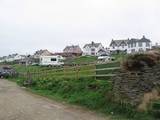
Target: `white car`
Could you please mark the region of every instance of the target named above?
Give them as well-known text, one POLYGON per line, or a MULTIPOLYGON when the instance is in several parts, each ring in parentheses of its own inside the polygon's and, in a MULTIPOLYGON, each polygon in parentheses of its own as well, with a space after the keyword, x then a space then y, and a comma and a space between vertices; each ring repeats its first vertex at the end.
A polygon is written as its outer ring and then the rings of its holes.
POLYGON ((98 57, 98 61, 99 63, 102 62, 114 61, 115 58, 113 57, 111 57, 107 55, 102 55, 98 57))

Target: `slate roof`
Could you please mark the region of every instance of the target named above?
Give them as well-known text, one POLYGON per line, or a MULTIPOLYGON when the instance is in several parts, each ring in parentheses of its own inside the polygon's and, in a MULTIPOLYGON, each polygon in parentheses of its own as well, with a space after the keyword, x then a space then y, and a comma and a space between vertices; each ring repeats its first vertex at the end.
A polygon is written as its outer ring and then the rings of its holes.
POLYGON ((86 45, 82 48, 90 47, 89 48, 93 47, 97 47, 95 48, 100 47, 98 46, 102 44, 100 43, 95 43, 93 42, 89 44, 84 44, 86 45))
POLYGON ((106 52, 106 50, 105 49, 101 49, 97 52, 106 52))
POLYGON ((145 37, 144 35, 141 39, 137 39, 133 38, 128 41, 128 44, 131 44, 137 42, 151 42, 151 40, 146 38, 145 37))
POLYGON ((80 49, 79 45, 73 45, 71 46, 66 46, 66 48, 62 51, 65 53, 74 53, 81 54, 82 52, 81 47, 80 49))
POLYGON ((113 40, 112 38, 112 41, 110 45, 111 47, 112 45, 113 44, 117 44, 115 45, 119 46, 123 43, 127 45, 128 41, 128 39, 124 40, 113 40))
POLYGON ((112 40, 112 41, 110 45, 111 47, 112 45, 113 44, 117 44, 115 45, 119 46, 123 43, 127 44, 131 44, 137 42, 151 42, 151 40, 146 38, 145 37, 144 35, 141 39, 131 38, 132 39, 120 40, 112 40))
POLYGON ((50 52, 46 49, 44 50, 39 50, 34 53, 34 56, 48 56, 54 54, 50 52))

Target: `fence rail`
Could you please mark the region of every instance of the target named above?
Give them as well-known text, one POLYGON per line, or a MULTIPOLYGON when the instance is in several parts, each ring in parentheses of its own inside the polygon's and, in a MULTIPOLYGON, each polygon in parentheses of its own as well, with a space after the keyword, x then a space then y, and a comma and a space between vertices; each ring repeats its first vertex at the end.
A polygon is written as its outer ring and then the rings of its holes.
MULTIPOLYGON (((77 65, 73 67, 64 66, 63 68, 56 69, 44 70, 42 71, 40 70, 32 72, 29 71, 25 72, 20 72, 19 75, 20 76, 26 79, 30 79, 37 78, 35 79, 50 77, 73 77, 77 78, 82 77, 89 77, 89 76, 97 78, 101 77, 105 78, 106 77, 114 77, 116 75, 115 72, 116 71, 120 69, 120 67, 119 66, 115 67, 115 66, 113 67, 109 65, 108 68, 106 64, 102 65, 104 64, 97 64, 99 65, 93 64, 89 64, 91 65, 85 65, 79 66, 77 65)), ((113 62, 112 64, 114 64, 113 62)))

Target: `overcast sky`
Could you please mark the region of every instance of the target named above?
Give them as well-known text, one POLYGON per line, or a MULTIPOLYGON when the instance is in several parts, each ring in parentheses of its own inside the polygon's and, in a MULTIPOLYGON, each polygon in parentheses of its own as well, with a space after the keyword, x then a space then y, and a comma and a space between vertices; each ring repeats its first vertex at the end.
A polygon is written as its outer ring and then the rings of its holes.
POLYGON ((154 42, 152 43, 159 42, 160 44, 160 0, 0 0, 0 56, 15 53, 25 54, 32 53, 36 50, 41 49, 47 49, 54 52, 62 51, 66 45, 78 44, 82 47, 86 43, 93 41, 97 42, 101 42, 106 48, 112 39, 141 38, 143 34, 154 42))

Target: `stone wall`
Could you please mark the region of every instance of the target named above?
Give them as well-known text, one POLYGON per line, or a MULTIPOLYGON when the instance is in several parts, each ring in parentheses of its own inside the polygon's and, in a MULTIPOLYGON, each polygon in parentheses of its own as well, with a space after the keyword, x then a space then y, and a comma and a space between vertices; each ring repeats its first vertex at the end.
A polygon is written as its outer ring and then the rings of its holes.
POLYGON ((113 85, 114 85, 113 89, 115 101, 123 102, 128 103, 129 103, 134 106, 139 106, 142 102, 143 96, 144 98, 145 93, 149 93, 150 92, 154 89, 156 89, 160 88, 160 63, 152 68, 144 67, 142 70, 138 71, 134 71, 130 72, 128 71, 122 70, 118 73, 117 73, 116 77, 113 78, 113 85))

